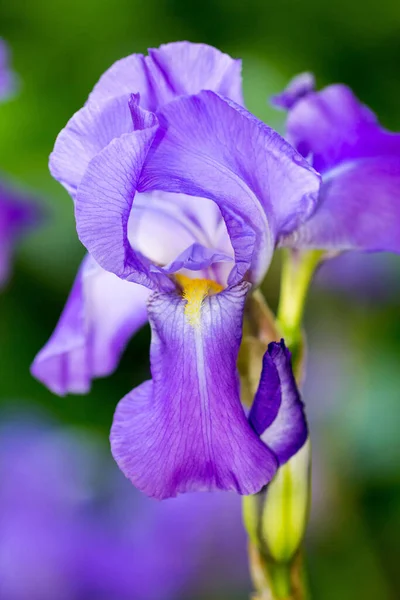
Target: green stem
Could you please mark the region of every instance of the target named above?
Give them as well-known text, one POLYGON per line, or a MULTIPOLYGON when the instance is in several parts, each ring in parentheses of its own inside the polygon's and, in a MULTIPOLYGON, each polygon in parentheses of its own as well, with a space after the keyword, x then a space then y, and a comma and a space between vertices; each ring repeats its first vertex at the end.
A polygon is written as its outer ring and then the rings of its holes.
POLYGON ((282 271, 280 300, 278 310, 277 319, 279 326, 283 333, 288 346, 296 346, 300 343, 302 322, 306 297, 311 280, 316 268, 322 259, 323 251, 315 250, 302 252, 285 249, 284 253, 282 271))

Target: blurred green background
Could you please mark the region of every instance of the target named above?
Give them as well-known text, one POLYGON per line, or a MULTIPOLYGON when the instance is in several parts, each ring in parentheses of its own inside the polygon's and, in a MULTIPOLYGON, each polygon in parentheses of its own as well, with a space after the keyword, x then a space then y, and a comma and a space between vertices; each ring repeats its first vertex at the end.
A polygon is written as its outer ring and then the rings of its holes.
MULTIPOLYGON (((258 0, 204 0, 200 4, 179 0, 139 0, 87 1, 15 0, 0 5, 0 35, 11 45, 14 67, 20 76, 21 88, 17 97, 0 108, 0 169, 37 194, 45 209, 46 221, 19 249, 12 281, 0 296, 0 401, 10 410, 39 407, 63 423, 83 425, 107 437, 116 403, 125 393, 148 376, 149 328, 144 328, 131 342, 115 375, 95 383, 89 396, 56 398, 30 376, 29 365, 56 325, 83 253, 75 232, 72 203, 64 189, 51 178, 46 165, 55 137, 72 114, 81 107, 101 73, 119 57, 170 41, 183 39, 209 43, 243 60, 245 99, 249 110, 282 132, 285 117, 268 106, 266 97, 279 91, 293 75, 306 69, 315 72, 319 86, 338 81, 346 83, 377 113, 384 126, 400 131, 398 100, 400 93, 400 3, 392 0, 320 3, 315 0, 269 2, 258 0)), ((308 538, 308 561, 311 590, 317 600, 388 600, 400 597, 400 444, 398 431, 400 419, 400 296, 400 258, 384 256, 361 262, 365 280, 360 283, 351 275, 361 268, 355 263, 345 272, 331 265, 312 288, 306 318, 309 342, 309 369, 305 395, 314 442, 315 482, 313 516, 308 538)), ((265 284, 265 292, 273 308, 277 302, 279 256, 265 284)))

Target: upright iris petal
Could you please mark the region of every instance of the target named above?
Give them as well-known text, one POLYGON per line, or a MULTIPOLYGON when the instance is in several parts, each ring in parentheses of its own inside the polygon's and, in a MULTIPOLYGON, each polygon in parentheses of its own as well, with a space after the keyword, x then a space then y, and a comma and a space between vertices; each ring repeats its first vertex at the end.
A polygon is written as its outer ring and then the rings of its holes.
MULTIPOLYGON (((242 103, 241 80, 241 62, 207 45, 178 42, 150 50, 148 57, 135 54, 118 61, 100 78, 84 107, 76 113, 58 136, 50 161, 51 174, 67 189, 74 201, 79 187, 91 161, 114 140, 135 130, 144 130, 156 122, 153 114, 136 108, 140 97, 140 108, 155 110, 169 100, 181 94, 196 93, 202 89, 213 89, 242 103)), ((96 281, 92 276, 84 278, 87 284, 82 293, 74 294, 74 301, 69 302, 57 328, 57 332, 34 361, 33 373, 58 393, 79 392, 87 391, 92 378, 110 373, 116 366, 121 349, 135 330, 129 323, 142 323, 143 305, 141 288, 133 283, 124 298, 135 297, 131 311, 139 310, 137 318, 128 319, 120 302, 112 302, 112 294, 102 295, 98 285, 91 286, 96 298, 89 301, 88 293, 89 281, 96 281), (119 337, 118 351, 113 351, 114 344, 106 343, 110 357, 100 365, 87 358, 81 362, 81 373, 79 385, 66 364, 74 364, 77 351, 88 358, 96 353, 91 332, 103 330, 99 315, 114 314, 107 322, 128 323, 119 337), (90 307, 93 300, 98 308, 92 317, 90 307), (77 325, 71 330, 71 320, 77 325)), ((133 269, 141 283, 161 280, 156 270, 148 268, 146 275, 138 275, 148 256, 158 266, 166 267, 192 244, 201 244, 204 248, 218 249, 218 256, 231 255, 231 247, 225 224, 217 207, 210 201, 202 202, 200 209, 192 199, 185 200, 185 195, 154 192, 150 194, 136 195, 135 204, 129 214, 125 242, 128 254, 123 260, 130 261, 133 256, 129 249, 132 244, 139 269, 133 269)), ((231 268, 228 262, 220 262, 205 270, 205 277, 216 273, 220 281, 225 281, 231 268)), ((98 264, 96 280, 108 278, 98 264)), ((74 285, 74 290, 81 289, 82 269, 74 285)), ((164 286, 171 287, 165 278, 164 286)), ((144 131, 142 136, 148 136, 149 132, 144 131)), ((113 337, 110 332, 109 342, 113 337)))
MULTIPOLYGON (((287 135, 290 142, 305 156, 309 156, 312 163, 323 175, 319 206, 312 218, 284 240, 285 244, 301 248, 315 248, 333 251, 351 250, 400 252, 400 135, 389 132, 380 126, 374 114, 358 101, 350 89, 343 85, 332 85, 318 92, 313 92, 311 86, 307 93, 293 95, 291 104, 285 104, 289 111, 287 125, 287 135)), ((283 106, 288 92, 286 90, 277 101, 283 106)))

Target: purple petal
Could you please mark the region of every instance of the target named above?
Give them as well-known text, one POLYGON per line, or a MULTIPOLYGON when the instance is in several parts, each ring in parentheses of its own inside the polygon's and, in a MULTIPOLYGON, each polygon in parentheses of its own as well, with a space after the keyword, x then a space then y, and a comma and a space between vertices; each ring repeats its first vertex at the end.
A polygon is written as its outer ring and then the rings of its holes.
POLYGON ((17 84, 16 77, 9 65, 10 61, 9 50, 7 45, 5 41, 0 38, 0 100, 4 100, 8 97, 15 91, 17 84))
POLYGON ((333 85, 317 93, 312 93, 298 102, 290 112, 287 125, 289 139, 300 149, 311 154, 314 166, 323 172, 323 182, 320 194, 320 205, 310 220, 282 242, 286 245, 304 248, 318 248, 336 251, 355 249, 369 251, 400 251, 400 229, 397 225, 400 215, 400 134, 393 134, 383 129, 372 112, 358 101, 349 88, 341 85, 333 85))
MULTIPOLYGON (((231 490, 244 494, 256 493, 274 476, 277 465, 274 455, 261 441, 248 423, 240 402, 238 374, 236 364, 241 337, 243 308, 249 284, 243 283, 221 293, 207 297, 196 306, 192 304, 187 293, 184 298, 177 294, 154 294, 149 301, 149 316, 153 333, 151 353, 152 381, 146 382, 127 395, 118 405, 111 433, 111 444, 114 457, 124 474, 142 491, 149 495, 160 499, 195 490, 231 490)), ((193 286, 203 284, 198 280, 193 282, 193 286)), ((197 299, 199 289, 193 287, 197 299)))
POLYGON ((110 99, 101 105, 95 102, 90 102, 73 116, 58 136, 49 163, 51 173, 67 190, 74 199, 79 185, 91 160, 109 144, 113 139, 137 129, 145 129, 155 125, 154 115, 134 106, 130 110, 131 94, 110 99), (135 114, 136 121, 132 121, 135 114))
POLYGON ((400 153, 398 157, 390 157, 368 158, 346 163, 342 167, 330 172, 325 179, 321 189, 320 206, 310 220, 299 228, 294 234, 283 240, 283 244, 301 248, 316 248, 334 251, 352 250, 400 252, 400 153))
POLYGON ((332 85, 319 92, 310 93, 296 104, 288 114, 287 131, 289 141, 305 155, 311 154, 314 167, 323 174, 346 161, 351 161, 362 158, 399 155, 400 151, 400 135, 390 133, 381 128, 374 114, 364 105, 360 103, 349 88, 343 85, 332 85))
POLYGON ((268 267, 278 232, 290 232, 309 216, 314 208, 319 184, 318 176, 303 158, 275 132, 263 124, 246 111, 211 92, 203 92, 196 96, 180 98, 164 107, 160 112, 165 128, 145 163, 139 187, 139 191, 158 190, 182 193, 210 199, 217 203, 225 220, 235 252, 236 268, 231 274, 230 283, 240 280, 251 265, 253 281, 260 280, 268 267))
POLYGON ((151 145, 157 128, 155 126, 123 135, 115 139, 92 159, 81 182, 76 199, 76 218, 78 234, 82 242, 101 267, 121 277, 153 289, 171 289, 173 285, 165 274, 150 272, 150 262, 138 252, 134 251, 128 239, 128 222, 139 178, 144 160, 151 145))
POLYGON ((278 108, 282 108, 287 110, 291 108, 303 97, 307 95, 315 89, 315 78, 313 74, 308 72, 304 72, 294 77, 289 83, 285 90, 279 94, 272 97, 271 100, 272 105, 278 108))
POLYGON ((288 461, 303 445, 307 438, 307 425, 304 413, 304 408, 295 381, 292 369, 290 353, 281 339, 280 343, 272 342, 269 346, 263 360, 263 367, 260 382, 249 417, 250 422, 263 441, 276 455, 281 465, 288 461))
POLYGON ((241 71, 241 61, 232 59, 229 55, 223 53, 211 46, 204 44, 195 44, 183 41, 162 45, 157 49, 149 49, 149 55, 154 66, 154 81, 158 86, 161 80, 165 84, 164 92, 159 99, 159 105, 169 101, 180 95, 192 95, 204 90, 211 90, 229 98, 240 104, 243 104, 241 71))
POLYGON ((156 106, 155 94, 152 88, 152 82, 148 72, 147 61, 148 59, 141 54, 134 54, 117 61, 103 74, 91 93, 89 97, 89 102, 93 101, 102 103, 106 100, 125 94, 140 93, 141 105, 149 110, 154 110, 156 106))
POLYGON ((213 47, 202 44, 194 44, 187 42, 176 42, 169 44, 163 45, 158 49, 150 49, 148 58, 138 54, 131 55, 118 61, 104 73, 90 95, 90 99, 98 102, 127 93, 140 93, 142 107, 152 111, 177 96, 197 93, 203 89, 211 89, 231 98, 239 103, 243 103, 241 87, 241 62, 233 59, 213 47))
POLYGON ((200 244, 196 243, 188 248, 183 252, 174 260, 164 267, 151 266, 151 270, 155 270, 170 274, 175 273, 182 269, 188 269, 194 271, 206 270, 216 263, 225 262, 232 262, 233 258, 230 256, 208 248, 206 248, 200 244))
POLYGON ((63 395, 67 393, 86 393, 89 389, 93 378, 108 375, 115 369, 121 354, 130 338, 147 320, 146 301, 149 293, 146 289, 133 283, 123 281, 100 268, 91 257, 87 256, 83 262, 60 320, 52 336, 36 357, 31 368, 32 374, 56 394, 63 395))

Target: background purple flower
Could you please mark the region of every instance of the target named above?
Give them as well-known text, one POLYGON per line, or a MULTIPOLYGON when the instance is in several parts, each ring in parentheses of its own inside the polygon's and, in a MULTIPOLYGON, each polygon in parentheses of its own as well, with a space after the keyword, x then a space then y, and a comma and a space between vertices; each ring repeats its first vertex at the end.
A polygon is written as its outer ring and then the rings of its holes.
POLYGON ((349 88, 343 85, 331 85, 316 93, 310 84, 308 91, 295 83, 302 80, 301 75, 279 96, 274 98, 274 103, 288 108, 287 128, 287 138, 311 163, 323 176, 319 204, 313 217, 286 238, 285 244, 302 248, 317 248, 332 251, 355 250, 400 252, 400 135, 385 130, 370 109, 361 104, 349 88), (285 100, 289 94, 290 102, 285 100))
POLYGON ((155 600, 183 598, 191 590, 201 591, 208 596, 246 588, 248 583, 245 534, 240 521, 240 501, 236 496, 223 494, 203 495, 190 495, 162 504, 145 498, 127 483, 108 459, 95 437, 76 431, 52 427, 37 420, 29 420, 3 422, 0 432, 0 472, 2 483, 0 494, 0 566, 1 596, 4 600, 86 600, 90 598, 113 600, 155 600))
POLYGON ((13 251, 16 243, 26 232, 37 224, 39 220, 39 214, 37 206, 29 202, 28 195, 21 192, 0 181, 0 288, 7 282, 11 268, 13 251))

